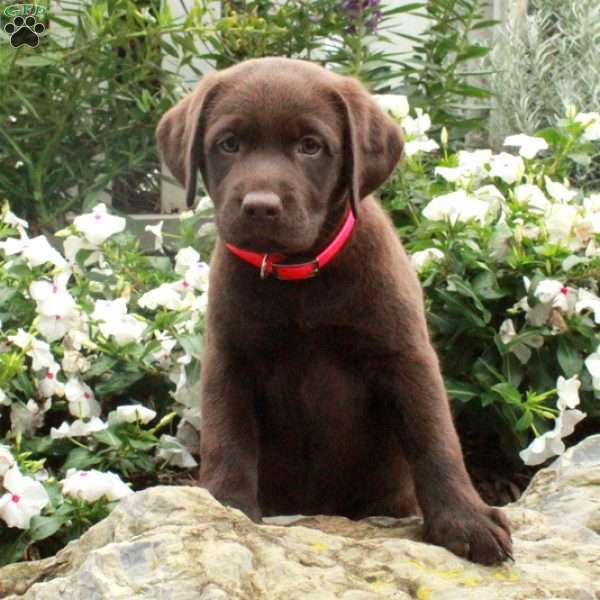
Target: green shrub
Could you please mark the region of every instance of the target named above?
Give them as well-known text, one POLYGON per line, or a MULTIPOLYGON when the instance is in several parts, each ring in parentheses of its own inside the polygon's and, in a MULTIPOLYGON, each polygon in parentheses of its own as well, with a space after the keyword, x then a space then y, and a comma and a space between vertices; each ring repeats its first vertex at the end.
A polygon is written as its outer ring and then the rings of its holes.
MULTIPOLYGON (((181 237, 168 237, 171 248, 181 247, 172 261, 168 256, 142 256, 137 240, 125 231, 125 219, 108 214, 102 203, 57 235, 64 240, 64 254, 52 248, 44 236, 27 237, 26 223, 17 218, 6 207, 2 210, 0 280, 0 478, 4 479, 0 507, 0 563, 50 555, 108 513, 117 500, 132 492, 121 478, 137 489, 180 479, 179 468, 192 468, 196 463, 187 448, 196 449, 200 412, 198 401, 199 362, 209 268, 189 244, 191 239, 199 249, 212 235, 210 227, 204 236, 197 228, 211 211, 182 215, 181 237)), ((165 237, 160 225, 153 228, 160 248, 165 237)))
POLYGON ((165 2, 124 0, 105 2, 69 0, 48 6, 51 26, 37 48, 12 48, 6 37, 0 47, 0 188, 18 214, 28 219, 36 229, 51 229, 61 225, 67 211, 79 212, 95 206, 99 192, 110 191, 114 206, 128 212, 158 212, 160 208, 160 172, 154 144, 154 129, 159 118, 189 86, 182 78, 181 67, 189 67, 198 74, 198 59, 220 68, 246 58, 279 55, 311 59, 344 73, 359 77, 377 92, 397 87, 402 77, 420 104, 430 106, 440 125, 460 125, 466 129, 479 126, 479 122, 462 118, 457 102, 465 97, 484 96, 486 91, 467 84, 468 74, 458 69, 467 59, 484 54, 488 49, 467 41, 472 28, 486 26, 477 13, 478 0, 463 3, 468 9, 444 7, 444 1, 391 3, 378 0, 288 0, 284 3, 267 0, 225 3, 226 13, 223 19, 214 19, 208 0, 195 0, 183 18, 174 18, 165 2), (379 43, 396 39, 389 19, 424 7, 433 24, 416 48, 414 59, 401 62, 395 53, 377 49, 379 43), (165 56, 176 66, 172 73, 163 66, 165 56))
POLYGON ((22 47, 15 51, 7 42, 0 45, 0 187, 17 213, 43 227, 59 227, 66 211, 92 207, 98 192, 112 187, 117 201, 130 202, 137 193, 145 211, 152 211, 152 200, 156 203, 159 189, 158 164, 154 144, 154 129, 159 116, 171 106, 179 92, 180 77, 161 68, 163 55, 175 56, 179 67, 189 63, 194 53, 195 35, 201 30, 199 10, 192 11, 184 20, 176 22, 166 7, 141 10, 133 0, 86 2, 63 2, 60 12, 51 4, 49 14, 53 27, 36 48, 22 47))
POLYGON ((443 145, 441 160, 418 150, 428 146, 427 133, 430 123, 426 114, 401 120, 408 134, 408 159, 383 192, 384 203, 391 212, 422 279, 432 335, 442 361, 447 387, 457 413, 476 429, 498 435, 504 455, 510 461, 536 435, 536 444, 521 455, 530 464, 537 464, 563 449, 561 440, 585 414, 575 408, 580 402, 591 423, 598 423, 600 390, 600 299, 597 294, 600 269, 600 195, 597 190, 572 188, 568 179, 583 159, 597 152, 600 138, 600 114, 570 112, 568 117, 532 136, 507 137, 506 143, 520 148, 520 156, 483 150, 448 155, 443 145))
MULTIPOLYGON (((530 0, 529 5, 530 13, 525 20, 510 22, 498 30, 489 63, 494 71, 490 84, 494 95, 494 108, 490 124, 490 135, 494 144, 513 131, 533 132, 552 125, 572 104, 597 110, 600 105, 600 63, 597 58, 600 45, 600 5, 594 0, 579 0, 575 2, 565 2, 561 0, 530 0)), ((600 180, 597 153, 593 170, 586 163, 577 170, 578 178, 588 180, 586 184, 598 187, 600 180)))

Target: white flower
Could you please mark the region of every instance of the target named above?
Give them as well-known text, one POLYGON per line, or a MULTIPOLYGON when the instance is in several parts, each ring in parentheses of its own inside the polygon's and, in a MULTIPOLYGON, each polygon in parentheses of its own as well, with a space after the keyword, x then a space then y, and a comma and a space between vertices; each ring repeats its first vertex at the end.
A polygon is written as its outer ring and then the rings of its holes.
POLYGON ((463 185, 467 182, 471 176, 471 172, 469 170, 462 167, 441 167, 439 166, 434 169, 435 174, 439 175, 447 181, 453 183, 459 182, 463 185))
POLYGON ((0 405, 9 406, 11 405, 11 401, 10 399, 4 391, 0 387, 0 405))
MULTIPOLYGON (((201 197, 196 206, 193 214, 196 213, 196 214, 205 211, 214 209, 214 205, 212 199, 207 195, 201 197)), ((183 212, 180 217, 180 219, 183 215, 183 212)))
POLYGON ((577 375, 576 375, 568 379, 567 379, 559 375, 557 382, 557 392, 558 396, 557 407, 562 411, 568 408, 573 409, 580 404, 579 389, 581 385, 577 375))
POLYGON ((19 218, 13 213, 8 209, 4 214, 2 219, 5 224, 10 225, 18 229, 19 231, 24 228, 28 228, 28 223, 24 220, 19 218))
POLYGON ((545 182, 545 186, 548 193, 552 198, 558 202, 563 203, 568 203, 577 195, 577 191, 570 190, 563 184, 558 182, 552 181, 549 177, 545 176, 544 178, 545 182))
POLYGON ((15 336, 7 336, 11 342, 25 351, 26 355, 32 358, 32 369, 35 371, 45 368, 50 368, 55 364, 55 360, 50 350, 49 344, 34 337, 20 328, 15 336))
POLYGON ((458 167, 436 167, 434 172, 450 182, 455 182, 462 186, 464 186, 474 181, 479 181, 488 177, 489 173, 487 168, 490 163, 492 156, 492 150, 477 150, 472 152, 466 151, 459 151, 458 156, 458 167))
POLYGON ((554 280, 544 280, 539 282, 535 290, 534 295, 539 299, 542 304, 550 305, 566 313, 572 314, 575 309, 577 297, 577 292, 572 288, 564 286, 561 282, 554 280))
POLYGON ((116 407, 116 410, 110 412, 108 416, 108 420, 111 424, 116 423, 127 422, 132 423, 138 421, 143 424, 146 424, 156 417, 157 412, 141 405, 124 405, 116 407))
POLYGON ((390 94, 379 94, 373 96, 374 99, 381 108, 392 115, 395 119, 402 119, 408 115, 409 111, 409 104, 406 96, 390 94))
POLYGON ((76 229, 83 234, 86 240, 92 245, 97 246, 101 244, 111 236, 124 230, 126 225, 126 219, 108 214, 105 204, 100 203, 89 213, 76 217, 73 222, 76 229))
MULTIPOLYGON (((513 344, 510 347, 510 352, 514 353, 522 364, 526 364, 530 360, 532 353, 530 347, 537 348, 541 347, 543 344, 543 336, 531 336, 527 338, 526 342, 513 344)), ((509 345, 518 336, 512 319, 506 319, 501 325, 499 329, 499 334, 501 339, 504 344, 509 345)))
POLYGON ((543 138, 530 136, 523 134, 509 136, 504 140, 504 146, 519 147, 519 154, 523 157, 529 159, 533 159, 540 151, 548 149, 548 144, 543 138))
POLYGON ((160 343, 160 349, 150 355, 151 360, 156 361, 163 364, 170 358, 172 351, 177 344, 176 340, 165 333, 159 331, 155 331, 155 337, 160 343))
POLYGON ((65 335, 62 343, 67 350, 74 350, 78 351, 84 348, 93 350, 97 348, 95 343, 90 338, 88 334, 88 325, 89 319, 86 313, 80 313, 80 317, 71 330, 65 335))
POLYGON ((151 233, 155 236, 154 243, 154 250, 157 251, 164 252, 163 245, 163 238, 162 229, 164 225, 164 221, 160 221, 157 225, 147 225, 144 230, 151 233))
POLYGON ((57 376, 60 368, 56 362, 47 371, 46 375, 40 380, 37 383, 38 390, 43 397, 48 398, 52 396, 57 396, 61 397, 64 396, 64 386, 62 382, 58 380, 57 376))
POLYGON ((437 142, 427 137, 426 132, 431 128, 431 120, 429 115, 423 113, 422 109, 418 108, 416 110, 417 116, 414 118, 407 115, 402 119, 401 124, 405 134, 406 138, 404 149, 405 153, 409 157, 421 152, 431 152, 439 148, 437 142))
POLYGON ((113 301, 101 300, 96 301, 94 310, 91 316, 91 319, 99 322, 99 328, 102 334, 106 337, 112 336, 119 345, 124 345, 133 341, 139 341, 143 336, 146 327, 145 323, 135 316, 127 314, 126 300, 123 297, 113 301))
POLYGON ((66 272, 60 274, 54 278, 52 282, 45 280, 40 280, 32 282, 29 287, 29 291, 32 298, 36 301, 38 314, 54 317, 65 317, 72 311, 75 304, 75 301, 67 290, 67 284, 70 277, 70 273, 66 272))
POLYGON ((503 194, 498 189, 495 185, 486 185, 473 191, 473 196, 479 200, 485 201, 489 206, 490 210, 495 212, 498 211, 505 201, 503 194))
POLYGON ((560 204, 553 204, 546 213, 545 224, 548 235, 549 242, 557 244, 565 243, 570 239, 577 217, 577 209, 575 206, 560 204))
POLYGON ((595 294, 583 289, 579 289, 577 301, 575 307, 576 312, 579 313, 585 310, 593 310, 595 323, 600 324, 600 298, 595 294))
POLYGON ((70 275, 69 271, 65 271, 54 278, 53 282, 42 280, 35 281, 30 284, 29 291, 31 296, 36 302, 36 309, 40 316, 38 328, 41 334, 50 342, 61 339, 71 329, 74 320, 78 318, 79 312, 76 308, 75 301, 68 291, 66 286, 70 275))
POLYGON ((502 152, 502 153, 493 156, 491 160, 491 166, 490 175, 493 177, 498 177, 508 184, 510 185, 519 182, 522 178, 525 172, 525 166, 523 160, 520 156, 516 157, 510 154, 502 152))
POLYGON ((421 137, 416 139, 405 142, 404 150, 407 156, 409 157, 421 152, 432 152, 438 149, 439 147, 438 143, 434 140, 429 138, 421 137))
POLYGON ((15 462, 15 460, 10 450, 7 446, 0 444, 0 477, 3 477, 9 469, 15 462))
POLYGON ((193 468, 198 464, 191 454, 188 449, 184 447, 178 439, 167 434, 163 434, 160 438, 160 445, 156 453, 156 458, 165 460, 167 465, 168 464, 184 468, 193 468))
POLYGON ((61 365, 64 372, 69 376, 71 376, 86 372, 90 366, 89 360, 77 350, 69 350, 65 349, 61 365))
POLYGON ((576 424, 585 418, 586 414, 576 409, 574 410, 566 410, 560 413, 556 419, 554 428, 536 439, 524 450, 520 452, 520 456, 525 464, 534 466, 542 463, 552 456, 562 454, 565 450, 565 446, 561 438, 565 437, 573 433, 576 424))
POLYGON ((198 291, 205 292, 208 290, 209 280, 209 265, 204 262, 198 262, 189 266, 189 268, 185 271, 183 279, 178 285, 182 291, 186 291, 190 286, 198 291))
POLYGON ((558 295, 566 290, 562 282, 555 280, 541 280, 535 288, 534 295, 541 301, 539 302, 548 303, 553 302, 558 295))
POLYGON ((587 369, 592 376, 594 389, 600 391, 600 347, 595 352, 589 355, 585 360, 585 365, 587 369))
POLYGON ((442 251, 436 248, 430 248, 413 253, 410 258, 411 263, 416 272, 422 271, 425 267, 433 262, 438 262, 444 259, 445 255, 442 251))
POLYGON ((64 240, 63 245, 65 256, 69 263, 74 266, 76 263, 76 258, 79 251, 83 249, 86 250, 94 250, 85 260, 83 264, 87 267, 96 264, 102 265, 105 263, 103 255, 100 251, 95 250, 96 247, 78 236, 70 235, 64 240))
POLYGON ((52 427, 50 433, 51 439, 59 439, 67 437, 80 437, 89 435, 92 433, 106 429, 109 425, 97 417, 94 417, 86 422, 80 419, 75 420, 71 423, 64 422, 57 428, 52 427))
POLYGON ((99 417, 101 412, 100 406, 98 402, 95 398, 93 392, 89 386, 76 378, 70 378, 65 385, 64 391, 68 404, 69 412, 75 417, 80 418, 99 417))
POLYGON ((194 265, 200 261, 200 255, 194 248, 190 247, 186 247, 179 250, 176 255, 175 260, 175 272, 179 274, 184 274, 188 269, 190 267, 194 265))
POLYGON ((51 408, 51 400, 47 399, 41 406, 32 399, 29 399, 26 404, 19 402, 14 402, 11 406, 10 418, 11 420, 11 428, 14 433, 19 433, 31 436, 38 429, 43 426, 45 413, 51 408))
POLYGON ((550 208, 551 204, 542 191, 537 185, 527 184, 523 184, 516 187, 514 191, 516 200, 520 203, 527 204, 530 209, 536 209, 542 212, 544 212, 550 208))
POLYGON ((528 239, 536 239, 540 237, 541 231, 539 227, 530 223, 523 223, 521 220, 515 219, 514 224, 514 235, 517 240, 528 239))
POLYGON ((479 150, 469 151, 462 150, 458 152, 459 165, 470 168, 473 173, 478 173, 483 174, 487 173, 487 169, 484 168, 491 163, 492 157, 492 151, 489 149, 477 149, 479 150))
POLYGON ((16 465, 11 467, 4 477, 3 486, 7 492, 0 499, 0 516, 9 527, 15 527, 26 530, 29 526, 31 518, 40 514, 43 509, 49 504, 49 496, 41 483, 28 476, 23 476, 16 465))
POLYGON ((585 130, 581 138, 585 141, 595 141, 600 140, 600 113, 596 112, 590 113, 580 113, 575 116, 575 121, 579 122, 585 125, 585 130))
POLYGON ((110 472, 103 473, 96 470, 85 471, 81 470, 68 469, 66 478, 60 482, 61 488, 64 495, 79 498, 88 502, 94 502, 104 496, 110 501, 118 500, 134 492, 122 481, 118 475, 110 472))
POLYGON ((454 192, 433 198, 430 202, 423 210, 423 216, 428 219, 433 220, 448 220, 452 223, 459 221, 465 222, 472 219, 476 220, 483 224, 491 206, 486 202, 478 199, 461 190, 454 192))
POLYGON ((425 135, 425 134, 431 127, 431 120, 428 114, 423 113, 422 109, 418 108, 416 110, 417 115, 415 118, 407 116, 402 119, 401 125, 405 134, 409 139, 414 138, 419 138, 425 135))
POLYGON ((186 305, 181 296, 173 284, 167 283, 163 283, 159 287, 149 291, 142 295, 138 301, 138 306, 152 310, 156 310, 159 306, 164 307, 170 310, 175 310, 180 309, 186 305))
MULTIPOLYGON (((207 309, 208 303, 208 293, 204 293, 199 296, 196 296, 193 301, 191 306, 192 310, 197 311, 202 314, 205 314, 207 309)), ((193 331, 193 326, 190 330, 190 332, 193 331)))
POLYGON ((584 198, 583 203, 585 213, 584 214, 584 219, 589 222, 593 233, 600 233, 600 194, 593 194, 588 197, 584 198))
POLYGON ((9 238, 5 241, 0 243, 0 248, 2 248, 7 256, 21 254, 25 259, 30 267, 34 267, 42 265, 49 262, 60 268, 66 267, 66 261, 58 251, 51 246, 45 236, 41 235, 34 238, 28 238, 23 230, 20 239, 13 238, 9 238))

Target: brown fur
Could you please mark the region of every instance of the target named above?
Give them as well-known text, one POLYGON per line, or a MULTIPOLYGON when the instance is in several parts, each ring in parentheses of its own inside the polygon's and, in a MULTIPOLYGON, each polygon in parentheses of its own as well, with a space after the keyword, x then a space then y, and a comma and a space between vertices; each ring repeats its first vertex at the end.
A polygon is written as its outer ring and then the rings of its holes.
POLYGON ((202 381, 201 483, 220 500, 244 510, 251 518, 279 514, 337 514, 355 518, 371 515, 404 516, 422 511, 426 538, 472 560, 492 565, 511 555, 509 528, 501 512, 482 503, 467 475, 434 350, 427 331, 421 288, 386 213, 370 194, 388 177, 401 155, 402 143, 397 126, 379 109, 364 88, 353 79, 340 77, 309 63, 284 59, 259 59, 204 77, 196 90, 162 117, 156 136, 164 160, 193 200, 198 168, 214 201, 220 237, 212 257, 202 381), (223 241, 260 252, 281 251, 293 255, 293 263, 314 256, 338 229, 349 202, 355 205, 359 217, 347 247, 315 278, 296 282, 260 279, 257 269, 229 253, 223 241), (306 134, 317 135, 324 147, 315 157, 298 150, 298 141, 306 134), (254 215, 255 199, 278 203, 276 216, 254 215), (240 144, 238 152, 225 151, 220 143, 234 133, 240 144))

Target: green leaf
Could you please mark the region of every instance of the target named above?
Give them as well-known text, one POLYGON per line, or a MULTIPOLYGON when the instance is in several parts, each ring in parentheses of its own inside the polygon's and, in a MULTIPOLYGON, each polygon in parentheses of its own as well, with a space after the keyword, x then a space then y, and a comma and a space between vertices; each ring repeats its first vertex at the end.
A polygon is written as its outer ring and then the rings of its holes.
POLYGON ((491 313, 486 308, 470 284, 466 281, 457 275, 450 275, 447 280, 452 283, 459 294, 471 298, 477 309, 481 312, 484 322, 487 323, 491 320, 491 313))
POLYGON ((490 48, 486 46, 472 45, 458 55, 456 60, 459 62, 485 56, 490 52, 490 48))
POLYGON ((19 58, 15 61, 17 66, 24 67, 42 67, 56 64, 63 56, 59 53, 48 53, 46 54, 38 54, 26 56, 19 58))
POLYGON ((557 358, 566 378, 569 378, 580 373, 583 367, 584 361, 581 355, 565 337, 560 337, 558 343, 557 358))
MULTIPOLYGON (((0 566, 4 566, 18 561, 23 559, 24 552, 29 543, 27 532, 16 533, 15 537, 7 541, 0 543, 0 566)), ((14 529, 13 529, 7 531, 19 531, 14 529)))
POLYGON ((84 380, 87 380, 96 377, 105 373, 111 369, 117 362, 117 359, 106 355, 102 355, 101 357, 94 361, 90 368, 86 371, 84 380))
POLYGON ((0 306, 3 306, 6 302, 10 301, 13 296, 17 293, 17 290, 13 288, 2 286, 0 289, 0 306))
POLYGON ((144 450, 142 451, 148 450, 152 448, 156 445, 157 441, 147 441, 136 439, 131 438, 127 441, 131 447, 138 450, 144 450))
POLYGON ((138 370, 131 372, 120 372, 113 374, 111 378, 104 382, 97 384, 95 388, 97 395, 104 395, 119 391, 125 390, 144 377, 144 373, 138 370))
POLYGON ((66 515, 55 514, 50 516, 34 516, 31 521, 29 532, 30 536, 33 541, 39 541, 51 536, 60 529, 67 519, 66 515))
POLYGON ((178 341, 186 353, 190 355, 195 358, 200 358, 201 356, 203 345, 203 340, 201 335, 195 334, 191 334, 187 335, 177 336, 178 341))
POLYGON ((585 167, 589 167, 592 162, 592 158, 590 155, 577 153, 572 153, 567 156, 572 160, 572 161, 581 166, 585 167))
POLYGON ((460 402, 465 403, 474 398, 477 397, 480 392, 480 388, 472 384, 454 380, 450 380, 446 379, 446 387, 449 398, 460 402))
POLYGON ((111 427, 107 428, 107 429, 93 433, 93 437, 98 441, 112 447, 117 448, 121 447, 123 445, 123 441, 115 433, 111 427))
POLYGON ((86 448, 76 447, 69 453, 68 457, 63 466, 63 470, 66 472, 69 468, 81 469, 85 469, 98 464, 101 462, 101 458, 86 448))
POLYGON ((500 383, 493 386, 492 390, 499 394, 504 400, 510 404, 522 405, 522 396, 518 389, 514 385, 510 383, 500 383))
POLYGON ((408 12, 419 9, 424 7, 426 3, 422 2, 415 2, 398 7, 390 8, 392 9, 383 10, 382 13, 385 17, 397 14, 408 12))
POLYGON ((485 271, 476 276, 473 280, 472 287, 475 294, 481 298, 488 300, 496 300, 504 297, 508 294, 502 291, 499 287, 495 273, 485 271))
POLYGON ((568 141, 568 137, 562 134, 558 129, 552 128, 547 128, 537 132, 536 136, 543 138, 546 142, 552 145, 559 147, 564 146, 568 141))
POLYGON ((491 97, 491 93, 485 89, 466 84, 460 84, 450 88, 450 91, 456 94, 463 96, 481 98, 487 98, 491 97))
POLYGON ((533 422, 533 414, 530 410, 526 410, 523 414, 518 420, 514 426, 517 431, 524 431, 528 429, 533 422))

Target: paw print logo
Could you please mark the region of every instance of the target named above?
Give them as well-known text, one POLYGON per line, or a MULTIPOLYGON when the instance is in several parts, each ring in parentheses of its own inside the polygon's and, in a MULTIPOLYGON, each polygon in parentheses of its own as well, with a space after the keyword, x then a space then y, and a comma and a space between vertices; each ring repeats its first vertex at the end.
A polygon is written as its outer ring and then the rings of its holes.
POLYGON ((25 44, 33 48, 37 47, 39 43, 39 36, 43 34, 45 30, 45 24, 37 22, 35 17, 30 15, 25 18, 21 16, 15 17, 13 23, 7 23, 4 27, 5 33, 10 36, 10 42, 13 47, 17 48, 25 44))

